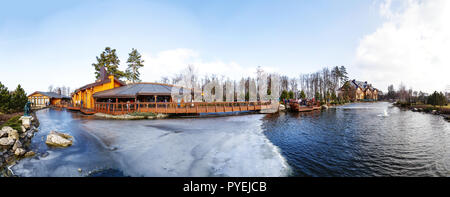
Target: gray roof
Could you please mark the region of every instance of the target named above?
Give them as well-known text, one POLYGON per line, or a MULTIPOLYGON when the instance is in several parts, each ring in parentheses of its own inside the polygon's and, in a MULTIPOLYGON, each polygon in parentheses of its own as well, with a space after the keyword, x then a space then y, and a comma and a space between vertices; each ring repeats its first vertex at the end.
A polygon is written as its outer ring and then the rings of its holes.
POLYGON ((45 92, 37 91, 29 95, 31 96, 33 94, 37 93, 41 94, 50 98, 63 98, 70 99, 70 97, 63 95, 58 94, 53 92, 45 92))
MULTIPOLYGON (((136 84, 131 84, 112 89, 99 92, 93 94, 93 97, 98 98, 130 98, 130 97, 134 98, 135 96, 142 95, 171 95, 171 92, 173 87, 172 85, 155 83, 134 83, 136 84)), ((183 89, 183 91, 187 90, 188 89, 183 89)))

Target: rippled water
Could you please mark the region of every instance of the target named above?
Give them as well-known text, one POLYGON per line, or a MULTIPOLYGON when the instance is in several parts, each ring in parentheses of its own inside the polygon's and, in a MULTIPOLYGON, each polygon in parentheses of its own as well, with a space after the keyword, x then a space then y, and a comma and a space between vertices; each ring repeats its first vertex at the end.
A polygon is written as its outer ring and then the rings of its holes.
POLYGON ((109 120, 97 120, 71 112, 46 109, 36 112, 41 124, 40 130, 33 139, 32 148, 39 153, 37 157, 22 160, 12 168, 15 174, 21 176, 88 176, 90 170, 92 176, 450 176, 450 124, 438 116, 402 110, 387 103, 366 103, 347 105, 339 108, 309 113, 296 113, 284 112, 268 115, 246 115, 222 117, 127 121, 109 120), (50 148, 45 145, 45 137, 52 129, 68 133, 75 137, 74 146, 67 148, 50 148), (82 168, 81 173, 76 170, 82 168))
POLYGON ((294 170, 294 175, 299 176, 450 176, 450 123, 446 122, 442 117, 433 115, 402 110, 387 103, 363 103, 361 104, 352 104, 337 108, 314 113, 283 113, 266 116, 264 120, 263 129, 270 140, 281 149, 282 153, 294 170))

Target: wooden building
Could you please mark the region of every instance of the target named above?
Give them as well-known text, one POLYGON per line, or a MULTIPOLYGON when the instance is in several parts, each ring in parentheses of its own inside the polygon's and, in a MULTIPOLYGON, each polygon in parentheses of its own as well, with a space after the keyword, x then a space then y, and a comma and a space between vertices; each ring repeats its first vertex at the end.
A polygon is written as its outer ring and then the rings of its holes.
POLYGON ((74 106, 78 106, 83 108, 92 109, 94 108, 94 104, 95 102, 93 96, 95 93, 116 88, 127 85, 123 82, 117 79, 112 75, 107 76, 106 71, 102 66, 100 73, 100 79, 99 79, 95 82, 84 86, 75 90, 72 94, 72 103, 74 106))
MULTIPOLYGON (((157 83, 135 83, 124 86, 104 91, 93 94, 93 97, 96 102, 174 102, 171 96, 173 85, 157 83)), ((191 91, 186 89, 181 88, 181 91, 191 91)))
POLYGON ((62 103, 63 102, 70 102, 70 97, 62 95, 57 93, 51 92, 46 92, 36 91, 28 96, 28 99, 31 103, 33 107, 44 107, 50 105, 58 105, 62 103))

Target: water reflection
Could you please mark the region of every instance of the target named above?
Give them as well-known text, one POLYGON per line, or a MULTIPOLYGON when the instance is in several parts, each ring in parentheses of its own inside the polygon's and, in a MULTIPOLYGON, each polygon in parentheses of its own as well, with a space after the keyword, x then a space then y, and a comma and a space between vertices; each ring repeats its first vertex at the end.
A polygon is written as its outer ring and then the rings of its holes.
POLYGON ((302 114, 282 113, 265 117, 263 126, 265 133, 271 141, 281 149, 283 154, 293 168, 296 176, 450 176, 448 151, 450 147, 449 140, 450 125, 440 117, 427 114, 401 110, 386 103, 364 103, 362 104, 354 104, 324 111, 319 114, 302 114), (388 116, 384 116, 386 110, 388 116))

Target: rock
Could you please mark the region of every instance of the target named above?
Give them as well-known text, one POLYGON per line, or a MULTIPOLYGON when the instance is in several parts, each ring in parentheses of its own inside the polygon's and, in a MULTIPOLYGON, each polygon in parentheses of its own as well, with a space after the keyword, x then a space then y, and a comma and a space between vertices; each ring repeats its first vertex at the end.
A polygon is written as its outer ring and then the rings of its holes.
POLYGON ((279 106, 279 110, 281 111, 286 110, 286 109, 285 105, 281 104, 279 106))
POLYGON ((322 105, 321 108, 324 109, 328 109, 328 106, 326 105, 322 105))
POLYGON ((13 153, 14 152, 19 148, 22 148, 22 143, 18 140, 17 139, 12 148, 13 153))
POLYGON ((27 152, 22 148, 17 148, 14 153, 16 156, 21 156, 25 154, 27 152))
POLYGON ((46 142, 47 145, 63 147, 66 147, 72 145, 72 140, 71 140, 73 137, 67 134, 54 131, 51 131, 49 135, 47 135, 46 142))
POLYGON ((19 138, 19 134, 16 130, 12 129, 8 131, 8 138, 13 138, 11 139, 18 140, 19 138))
POLYGON ((5 126, 5 128, 4 126, 0 132, 0 137, 6 136, 8 134, 12 131, 14 130, 14 129, 8 126, 5 126))
POLYGON ((24 157, 31 157, 35 155, 35 152, 31 151, 30 151, 26 153, 25 153, 24 157))
POLYGON ((26 128, 22 125, 21 127, 22 133, 25 132, 26 132, 26 128))
POLYGON ((5 146, 10 146, 14 144, 15 142, 15 140, 11 138, 7 137, 3 137, 5 138, 0 138, 0 145, 5 146))
POLYGON ((34 135, 33 131, 29 130, 30 131, 26 132, 26 135, 30 140, 34 135))
POLYGON ((415 112, 419 110, 417 108, 414 108, 411 110, 415 112))
POLYGON ((27 137, 27 133, 22 133, 19 135, 20 139, 22 139, 26 137, 27 137))
POLYGON ((26 129, 30 128, 31 124, 31 122, 33 119, 33 117, 31 116, 23 116, 18 120, 22 120, 22 124, 26 129))
POLYGON ((433 114, 437 114, 437 111, 436 110, 432 110, 431 114, 432 113, 433 114))
POLYGON ((0 138, 6 136, 7 134, 7 132, 2 130, 0 130, 0 138))

